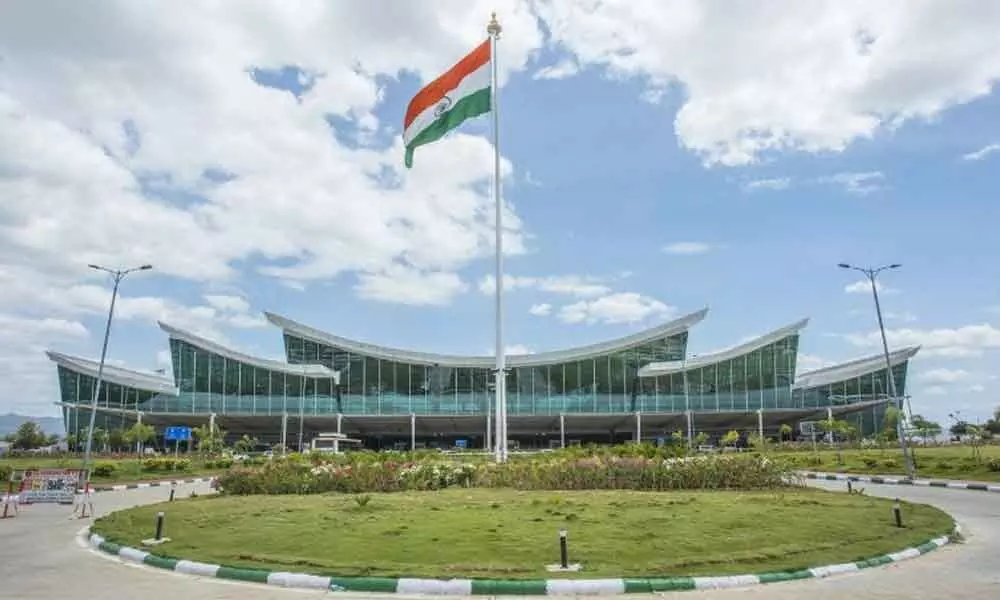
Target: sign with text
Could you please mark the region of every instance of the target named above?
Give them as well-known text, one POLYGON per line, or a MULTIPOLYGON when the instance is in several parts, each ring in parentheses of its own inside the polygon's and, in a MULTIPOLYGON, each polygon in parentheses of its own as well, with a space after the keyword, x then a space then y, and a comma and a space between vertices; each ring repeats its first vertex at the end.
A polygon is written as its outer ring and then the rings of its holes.
POLYGON ((21 502, 26 504, 37 503, 51 503, 72 504, 74 500, 74 495, 83 478, 83 471, 79 469, 35 469, 24 471, 22 476, 19 494, 21 502))
POLYGON ((187 441, 191 440, 192 436, 191 428, 187 426, 172 426, 165 429, 164 439, 167 441, 187 441))

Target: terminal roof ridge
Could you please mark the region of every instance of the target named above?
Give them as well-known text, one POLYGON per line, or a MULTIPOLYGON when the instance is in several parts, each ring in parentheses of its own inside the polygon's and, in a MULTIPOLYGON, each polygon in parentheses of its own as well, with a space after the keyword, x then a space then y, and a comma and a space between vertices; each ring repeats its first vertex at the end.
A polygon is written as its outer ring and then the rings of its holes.
MULTIPOLYGON (((470 356, 442 354, 408 350, 363 342, 338 336, 270 312, 264 312, 266 319, 283 330, 286 334, 365 355, 389 360, 434 366, 469 367, 488 367, 494 364, 494 356, 470 356)), ((661 338, 682 333, 705 318, 709 309, 703 308, 667 322, 636 333, 606 341, 572 348, 520 355, 507 355, 507 362, 510 367, 543 365, 576 360, 599 356, 661 338)))
MULTIPOLYGON (((128 387, 156 393, 164 393, 177 396, 179 392, 172 379, 166 376, 122 367, 110 364, 106 360, 102 375, 105 381, 128 387)), ((99 367, 99 361, 70 355, 55 351, 49 350, 45 352, 49 359, 71 371, 87 375, 96 378, 99 367)))

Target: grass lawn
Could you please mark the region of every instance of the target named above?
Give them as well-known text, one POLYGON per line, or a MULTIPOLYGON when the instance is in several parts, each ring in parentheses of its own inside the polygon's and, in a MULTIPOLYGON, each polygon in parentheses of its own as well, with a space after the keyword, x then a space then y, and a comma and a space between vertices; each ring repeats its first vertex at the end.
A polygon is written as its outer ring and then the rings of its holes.
MULTIPOLYGON (((91 480, 96 484, 113 484, 168 479, 182 479, 215 475, 225 472, 225 469, 208 469, 204 467, 203 461, 192 457, 190 468, 182 471, 143 471, 141 460, 135 459, 107 459, 95 458, 92 464, 113 463, 117 467, 110 477, 101 477, 93 476, 91 480)), ((57 468, 80 469, 82 464, 82 458, 37 456, 33 457, 0 458, 0 472, 5 466, 9 466, 16 470, 22 470, 32 468, 57 468)), ((0 486, 6 491, 6 481, 2 481, 0 486)))
MULTIPOLYGON (((976 463, 970 446, 952 446, 930 447, 911 446, 917 461, 917 476, 923 478, 979 480, 984 481, 1000 481, 1000 471, 992 471, 989 467, 989 459, 1000 460, 1000 445, 981 446, 982 462, 976 463)), ((842 452, 844 464, 838 465, 836 450, 822 449, 824 445, 818 445, 821 450, 817 453, 822 464, 804 464, 813 453, 805 450, 791 452, 773 451, 774 455, 792 458, 803 468, 814 470, 882 474, 906 474, 899 446, 868 450, 846 449, 842 452)))
POLYGON ((904 529, 894 527, 889 500, 796 488, 767 492, 526 492, 491 489, 465 489, 373 495, 364 507, 351 495, 206 497, 131 509, 98 520, 93 530, 111 540, 135 546, 153 534, 156 511, 166 511, 165 536, 173 540, 155 550, 161 554, 226 565, 344 576, 386 576, 546 578, 545 565, 558 562, 558 529, 568 529, 570 560, 585 565, 578 577, 757 573, 845 562, 902 549, 951 531, 952 521, 945 513, 924 505, 904 505, 904 529))

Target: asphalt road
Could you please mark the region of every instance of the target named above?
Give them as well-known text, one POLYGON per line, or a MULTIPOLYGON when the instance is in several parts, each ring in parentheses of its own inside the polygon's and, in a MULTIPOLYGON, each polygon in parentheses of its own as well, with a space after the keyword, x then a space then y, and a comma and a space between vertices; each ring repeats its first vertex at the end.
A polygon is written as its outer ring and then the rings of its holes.
MULTIPOLYGON (((65 506, 39 505, 26 507, 16 519, 0 520, 0 598, 15 600, 57 600, 73 598, 167 600, 249 600, 325 596, 333 593, 284 589, 257 585, 198 578, 145 567, 129 565, 82 547, 76 535, 88 522, 70 517, 71 508, 65 506)), ((765 598, 772 600, 883 599, 917 600, 954 598, 1000 600, 1000 495, 986 492, 863 484, 868 494, 891 497, 936 505, 956 517, 967 539, 959 545, 949 545, 916 559, 835 577, 726 590, 667 593, 659 597, 688 599, 765 598)), ((140 504, 166 500, 169 487, 100 493, 94 496, 98 514, 140 504)), ((193 491, 208 493, 207 484, 185 484, 177 490, 181 498, 193 491)), ((812 482, 818 488, 845 489, 841 482, 812 482)), ((336 593, 337 597, 373 597, 365 594, 336 593)))

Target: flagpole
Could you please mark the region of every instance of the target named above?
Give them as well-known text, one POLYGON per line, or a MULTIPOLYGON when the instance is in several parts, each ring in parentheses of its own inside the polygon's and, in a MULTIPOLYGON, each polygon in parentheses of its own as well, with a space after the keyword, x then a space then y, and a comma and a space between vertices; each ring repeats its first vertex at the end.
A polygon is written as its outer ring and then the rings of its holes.
POLYGON ((496 432, 494 441, 495 449, 495 458, 498 463, 506 461, 507 455, 507 416, 505 364, 503 333, 503 232, 499 137, 498 89, 497 42, 502 29, 493 12, 487 30, 490 38, 491 86, 490 92, 494 155, 493 194, 495 205, 496 296, 495 301, 495 370, 496 414, 495 418, 496 432))

